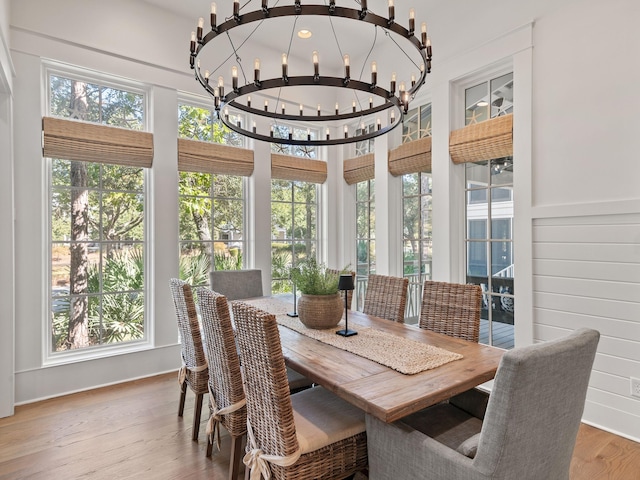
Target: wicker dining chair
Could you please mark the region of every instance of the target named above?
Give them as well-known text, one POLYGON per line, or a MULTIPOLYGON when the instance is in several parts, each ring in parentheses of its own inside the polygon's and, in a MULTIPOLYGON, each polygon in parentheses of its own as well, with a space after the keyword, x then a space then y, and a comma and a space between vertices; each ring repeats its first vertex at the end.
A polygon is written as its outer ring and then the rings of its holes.
MULTIPOLYGON (((347 403, 322 387, 316 387, 291 395, 287 382, 286 371, 280 338, 275 316, 241 302, 232 302, 238 344, 242 361, 247 409, 247 427, 248 431, 247 452, 243 461, 255 476, 255 469, 263 475, 270 473, 275 480, 332 479, 343 479, 367 467, 367 450, 363 411, 347 403)), ((250 474, 247 469, 245 479, 250 474)))
MULTIPOLYGON (((351 273, 352 277, 355 286, 356 280, 356 272, 354 271, 349 271, 343 272, 342 270, 334 269, 327 269, 328 272, 334 273, 338 275, 351 273)), ((354 290, 348 290, 347 293, 347 308, 351 310, 352 303, 352 299, 354 290)))
POLYGON ((477 343, 479 339, 479 332, 482 301, 482 291, 480 285, 462 284, 430 281, 424 281, 419 327, 454 337, 472 341, 477 343))
POLYGON ((200 329, 195 305, 190 285, 173 277, 170 281, 170 287, 174 303, 181 342, 182 367, 179 372, 179 379, 181 392, 179 405, 178 416, 183 417, 187 386, 193 391, 196 396, 195 400, 192 437, 194 441, 198 440, 203 397, 208 391, 208 367, 203 347, 200 329))
POLYGON ((214 442, 220 447, 220 438, 219 425, 224 426, 231 436, 231 451, 229 471, 231 480, 237 479, 242 453, 242 440, 246 432, 246 405, 239 358, 228 305, 226 297, 205 287, 199 287, 197 291, 197 301, 200 312, 206 347, 205 351, 209 367, 209 403, 210 415, 207 427, 207 457, 211 456, 214 442))
POLYGON ((394 321, 403 323, 406 303, 408 282, 407 278, 371 274, 368 277, 368 281, 363 309, 363 313, 394 321))

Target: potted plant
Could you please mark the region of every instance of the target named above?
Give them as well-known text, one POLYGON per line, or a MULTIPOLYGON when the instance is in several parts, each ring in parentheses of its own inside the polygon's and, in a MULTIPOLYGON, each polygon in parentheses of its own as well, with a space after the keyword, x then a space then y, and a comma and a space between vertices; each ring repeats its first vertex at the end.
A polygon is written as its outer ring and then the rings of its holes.
POLYGON ((326 329, 336 326, 340 321, 344 307, 338 291, 339 273, 320 264, 314 259, 308 259, 291 268, 290 275, 292 281, 301 293, 297 306, 297 311, 300 320, 307 328, 326 329))

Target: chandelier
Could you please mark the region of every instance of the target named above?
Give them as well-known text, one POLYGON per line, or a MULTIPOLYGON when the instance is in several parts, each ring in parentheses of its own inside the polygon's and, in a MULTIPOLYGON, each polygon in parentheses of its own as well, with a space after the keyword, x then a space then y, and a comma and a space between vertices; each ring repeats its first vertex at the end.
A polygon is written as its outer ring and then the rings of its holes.
POLYGON ((279 0, 261 0, 261 8, 251 11, 245 11, 251 0, 240 7, 239 0, 234 0, 232 13, 218 23, 217 4, 211 3, 210 31, 204 32, 204 19, 200 18, 190 40, 190 67, 194 70, 196 79, 213 98, 216 117, 231 130, 256 140, 293 145, 337 145, 367 140, 389 132, 401 123, 403 117, 431 69, 432 50, 425 23, 421 24, 419 39, 416 35, 414 9, 408 11, 408 29, 396 21, 394 0, 388 0, 388 16, 377 15, 367 8, 367 0, 350 0, 360 8, 352 8, 336 5, 336 0, 325 0, 325 4, 303 4, 301 0, 295 0, 293 5, 279 5, 279 0), (298 135, 294 138, 292 129, 283 135, 280 126, 292 124, 307 128, 306 137, 298 135), (308 46, 303 39, 314 31, 323 33, 324 44, 308 46), (357 64, 361 73, 352 76, 352 68, 357 64), (277 38, 286 40, 286 45, 275 45, 277 38), (269 56, 268 60, 254 56, 258 53, 269 56), (248 119, 239 112, 244 112, 253 121, 250 127, 248 119), (245 52, 250 55, 250 60, 243 62, 245 52), (380 52, 384 52, 384 58, 374 58, 380 52), (348 49, 356 50, 355 54, 349 55, 348 49), (309 125, 320 126, 312 131, 309 125), (307 22, 314 27, 306 29, 307 22))

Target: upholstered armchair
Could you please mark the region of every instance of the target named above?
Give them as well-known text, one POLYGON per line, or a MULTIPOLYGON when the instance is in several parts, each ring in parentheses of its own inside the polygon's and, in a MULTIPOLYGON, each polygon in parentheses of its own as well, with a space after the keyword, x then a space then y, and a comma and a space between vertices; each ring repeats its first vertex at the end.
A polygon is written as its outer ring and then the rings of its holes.
MULTIPOLYGON (((433 406, 414 418, 410 416, 393 424, 386 424, 369 415, 366 419, 370 480, 434 479, 443 480, 515 479, 519 480, 568 479, 571 459, 584 407, 587 388, 600 333, 589 329, 580 329, 561 339, 507 351, 501 361, 485 411, 475 408, 485 400, 463 397, 433 406)), ((478 391, 469 391, 465 395, 478 395, 478 391)))

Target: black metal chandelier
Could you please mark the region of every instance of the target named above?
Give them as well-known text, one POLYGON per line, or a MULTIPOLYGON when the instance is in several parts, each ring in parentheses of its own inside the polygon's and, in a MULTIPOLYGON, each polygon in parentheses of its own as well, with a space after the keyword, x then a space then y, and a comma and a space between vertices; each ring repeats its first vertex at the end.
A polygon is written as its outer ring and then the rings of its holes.
POLYGON ((215 111, 220 121, 231 130, 257 140, 294 145, 337 145, 367 140, 387 133, 400 124, 409 107, 409 102, 424 83, 426 76, 431 70, 432 49, 425 22, 421 26, 420 40, 415 35, 415 17, 413 8, 409 12, 409 24, 408 29, 396 22, 394 1, 388 0, 388 17, 379 16, 367 9, 367 0, 359 0, 359 9, 337 6, 335 0, 329 0, 328 4, 303 4, 298 0, 293 5, 269 6, 268 0, 261 0, 261 9, 242 13, 238 0, 233 1, 233 15, 218 24, 216 3, 211 4, 210 24, 211 30, 205 34, 203 17, 199 19, 197 30, 191 33, 190 52, 190 66, 195 72, 196 79, 213 98, 215 111), (238 70, 244 71, 238 51, 230 35, 231 30, 252 25, 254 31, 267 21, 287 17, 296 20, 307 16, 328 17, 334 30, 333 19, 342 19, 380 28, 402 52, 385 62, 410 61, 417 70, 417 76, 412 73, 409 86, 403 81, 398 82, 394 72, 390 77, 388 90, 378 83, 378 64, 372 61, 369 82, 351 77, 351 59, 348 54, 342 55, 340 68, 345 73, 340 76, 321 74, 318 50, 311 53, 312 67, 307 75, 289 75, 289 52, 281 54, 281 76, 265 79, 261 78, 260 59, 254 59, 252 82, 244 75, 244 85, 239 85, 238 70), (251 104, 251 95, 274 90, 280 92, 294 87, 327 87, 350 90, 354 92, 363 92, 369 96, 368 102, 353 101, 350 110, 341 110, 337 102, 329 112, 320 105, 312 112, 301 103, 295 114, 287 113, 284 101, 279 111, 278 102, 271 110, 266 99, 263 109, 251 104), (241 64, 231 66, 231 88, 226 85, 222 74, 215 83, 211 79, 220 73, 219 67, 211 71, 201 68, 201 56, 206 49, 219 49, 223 47, 232 52, 226 59, 233 57, 241 64), (331 136, 329 127, 315 139, 308 128, 306 139, 294 138, 290 129, 287 139, 274 134, 273 124, 280 121, 297 122, 308 125, 326 124, 343 126, 343 134, 331 136), (232 121, 239 116, 230 115, 229 109, 245 112, 253 118, 262 118, 272 122, 271 131, 265 134, 258 131, 255 120, 251 129, 240 121, 232 121), (372 118, 376 116, 375 127, 350 130, 347 123, 356 119, 372 118), (410 46, 413 58, 401 47, 398 40, 410 46), (384 114, 384 121, 380 118, 384 114))

